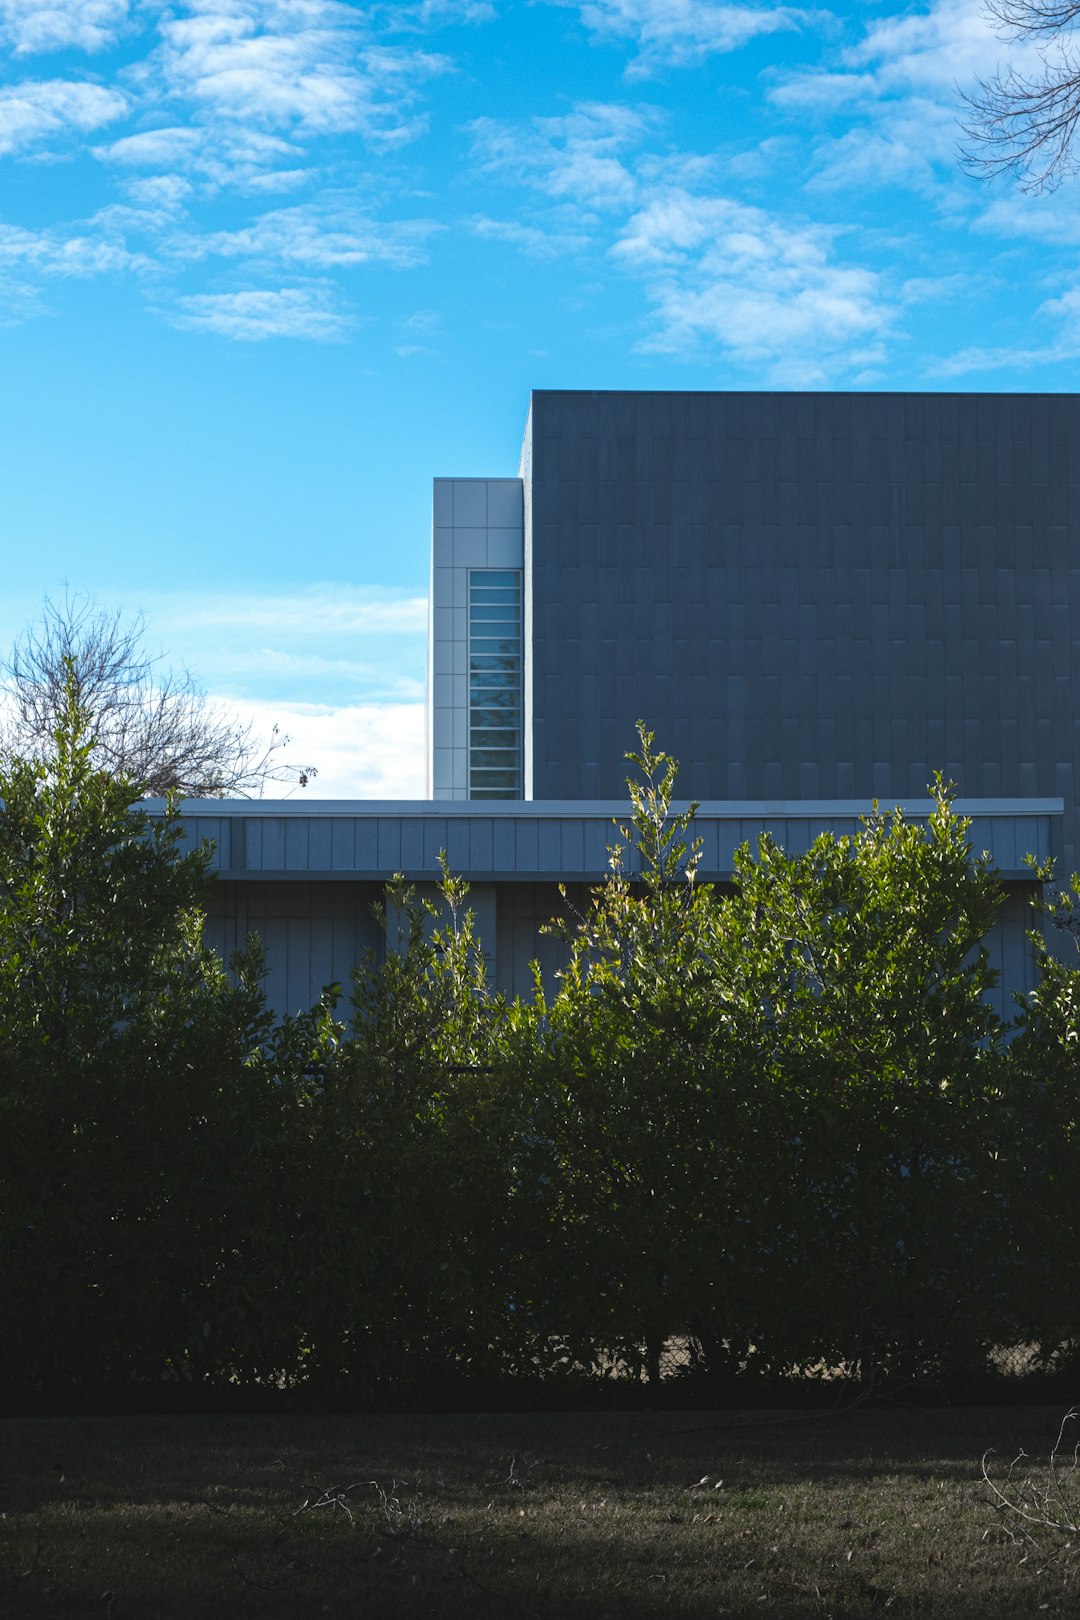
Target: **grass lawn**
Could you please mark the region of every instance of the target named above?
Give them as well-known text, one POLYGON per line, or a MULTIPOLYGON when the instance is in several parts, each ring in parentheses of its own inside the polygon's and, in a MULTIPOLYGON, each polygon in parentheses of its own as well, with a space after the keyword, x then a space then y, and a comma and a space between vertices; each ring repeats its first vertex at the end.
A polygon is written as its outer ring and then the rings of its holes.
POLYGON ((1021 1446, 1044 1465, 1060 1423, 1060 1410, 862 1411, 840 1416, 776 1413, 354 1417, 34 1419, 0 1421, 0 1617, 98 1617, 104 1620, 191 1620, 204 1616, 430 1618, 440 1620, 757 1616, 947 1616, 973 1620, 1076 1612, 1079 1563, 1060 1540, 1033 1548, 1008 1539, 987 1503, 978 1458, 990 1446, 1007 1462, 1021 1446))

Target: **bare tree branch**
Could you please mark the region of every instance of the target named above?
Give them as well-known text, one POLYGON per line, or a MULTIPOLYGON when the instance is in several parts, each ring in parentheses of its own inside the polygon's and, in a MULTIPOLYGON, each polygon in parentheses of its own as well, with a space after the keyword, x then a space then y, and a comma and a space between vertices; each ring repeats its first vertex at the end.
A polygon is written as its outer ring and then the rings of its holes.
POLYGON ((91 719, 95 759, 110 774, 128 776, 144 795, 159 796, 174 790, 185 796, 259 796, 271 782, 304 787, 317 771, 293 765, 283 757, 289 740, 275 728, 266 744, 253 734, 253 725, 238 722, 217 711, 186 669, 177 673, 142 647, 146 623, 141 614, 126 622, 121 614, 98 610, 90 597, 74 596, 57 605, 46 598, 40 619, 26 629, 2 667, 2 690, 7 701, 0 725, 0 753, 47 755, 58 718, 69 671, 74 678, 78 697, 91 719))
POLYGON ((963 162, 969 172, 987 179, 1002 172, 1017 175, 1023 190, 1037 194, 1053 190, 1080 169, 1080 160, 1074 154, 1074 142, 1080 114, 1080 56, 1073 35, 1080 19, 1080 0, 987 0, 986 15, 998 25, 1002 39, 1033 44, 1042 66, 1029 76, 1008 65, 988 80, 980 80, 976 92, 962 95, 971 115, 964 126, 963 162))

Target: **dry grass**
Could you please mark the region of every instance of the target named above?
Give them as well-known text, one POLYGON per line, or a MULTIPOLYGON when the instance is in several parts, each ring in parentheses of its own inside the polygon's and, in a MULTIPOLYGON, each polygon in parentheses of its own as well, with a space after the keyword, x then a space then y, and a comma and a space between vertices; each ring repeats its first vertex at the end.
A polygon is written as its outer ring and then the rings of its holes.
POLYGON ((487 1415, 478 1417, 28 1420, 0 1422, 0 1615, 117 1620, 186 1620, 222 1616, 467 1620, 751 1616, 944 1616, 978 1620, 1075 1611, 1077 1586, 1069 1548, 1012 1543, 989 1507, 978 1459, 988 1447, 1046 1457, 1058 1431, 1060 1411, 998 1410, 951 1412, 858 1412, 835 1418, 796 1414, 487 1415))

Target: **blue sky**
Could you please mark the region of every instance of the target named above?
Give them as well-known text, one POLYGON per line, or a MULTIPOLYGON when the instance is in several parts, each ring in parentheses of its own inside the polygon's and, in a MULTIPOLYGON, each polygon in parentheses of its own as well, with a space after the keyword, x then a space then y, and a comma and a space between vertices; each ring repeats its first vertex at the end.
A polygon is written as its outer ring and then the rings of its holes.
POLYGON ((1041 198, 971 179, 957 165, 961 89, 1021 53, 995 37, 978 0, 808 6, 692 0, 409 0, 372 5, 300 0, 0 0, 0 399, 0 643, 8 644, 47 594, 92 593, 103 607, 147 614, 150 637, 227 706, 291 732, 299 762, 317 764, 319 797, 421 795, 426 581, 432 475, 514 473, 530 388, 793 387, 1073 390, 1080 356, 1080 218, 1075 185, 1041 198))

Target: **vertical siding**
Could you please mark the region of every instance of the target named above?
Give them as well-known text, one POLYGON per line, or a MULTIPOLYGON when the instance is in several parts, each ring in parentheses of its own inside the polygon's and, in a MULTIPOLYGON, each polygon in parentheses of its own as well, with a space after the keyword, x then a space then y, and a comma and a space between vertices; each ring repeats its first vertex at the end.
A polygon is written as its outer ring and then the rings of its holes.
POLYGON ((260 937, 266 956, 267 974, 265 984, 268 1002, 278 1015, 302 1011, 313 1005, 326 985, 337 981, 347 996, 351 973, 368 949, 379 949, 382 937, 371 912, 372 903, 382 895, 381 883, 243 882, 224 881, 212 886, 208 896, 207 940, 227 960, 252 932, 260 937))

